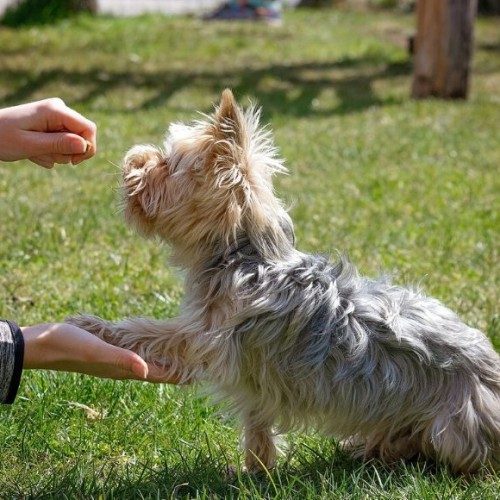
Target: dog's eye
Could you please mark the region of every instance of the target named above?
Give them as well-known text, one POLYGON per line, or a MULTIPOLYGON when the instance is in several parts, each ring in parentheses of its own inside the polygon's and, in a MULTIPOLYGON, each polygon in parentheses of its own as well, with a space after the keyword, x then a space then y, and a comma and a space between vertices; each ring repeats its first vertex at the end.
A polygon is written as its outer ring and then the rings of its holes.
POLYGON ((197 158, 194 162, 192 168, 192 169, 194 172, 198 172, 202 171, 204 163, 204 159, 200 158, 197 158))

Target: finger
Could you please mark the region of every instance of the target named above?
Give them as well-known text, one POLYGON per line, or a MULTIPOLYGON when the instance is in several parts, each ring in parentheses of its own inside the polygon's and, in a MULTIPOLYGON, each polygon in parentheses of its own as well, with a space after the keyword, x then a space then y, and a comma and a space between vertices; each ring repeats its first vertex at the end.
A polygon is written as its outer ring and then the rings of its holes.
POLYGON ((93 122, 74 110, 70 108, 59 98, 50 98, 38 102, 38 114, 45 116, 45 132, 55 132, 65 130, 81 136, 90 141, 95 147, 96 126, 93 122))
POLYGON ((95 145, 95 143, 97 128, 94 122, 86 118, 79 113, 69 107, 65 107, 60 113, 60 122, 62 127, 67 130, 83 137, 93 144, 95 145))
POLYGON ((148 367, 145 361, 139 356, 131 351, 117 347, 114 347, 113 352, 117 371, 115 376, 109 375, 113 378, 120 378, 144 380, 147 378, 148 372, 148 367))
POLYGON ((56 154, 73 156, 74 155, 84 154, 87 149, 87 142, 80 136, 72 133, 64 132, 45 133, 43 132, 25 132, 22 137, 25 151, 28 157, 33 157, 56 154))
POLYGON ((96 151, 95 142, 93 144, 91 141, 87 140, 87 147, 86 151, 82 154, 78 155, 73 155, 72 160, 72 164, 76 165, 87 159, 88 159, 95 155, 96 151))
POLYGON ((130 368, 133 375, 139 380, 143 380, 147 379, 148 373, 148 367, 146 363, 143 359, 138 356, 136 356, 137 360, 136 358, 132 363, 130 368))
POLYGON ((97 152, 97 128, 94 122, 84 117, 79 113, 72 109, 65 106, 64 108, 59 111, 60 126, 65 129, 82 137, 87 141, 87 146, 80 158, 74 158, 74 163, 77 164, 84 160, 92 157, 97 152))
POLYGON ((72 162, 72 156, 70 155, 54 154, 50 155, 43 155, 31 158, 29 159, 33 161, 34 159, 48 163, 57 164, 68 164, 72 162))
POLYGON ((29 160, 38 165, 42 167, 47 169, 51 169, 54 167, 54 163, 50 158, 49 156, 42 156, 38 157, 33 157, 29 158, 29 160))
POLYGON ((117 374, 116 378, 123 378, 134 379, 156 383, 162 383, 179 384, 181 379, 179 375, 170 371, 168 367, 159 366, 152 363, 147 363, 138 355, 131 351, 117 347, 116 354, 119 356, 118 367, 121 373, 117 374))

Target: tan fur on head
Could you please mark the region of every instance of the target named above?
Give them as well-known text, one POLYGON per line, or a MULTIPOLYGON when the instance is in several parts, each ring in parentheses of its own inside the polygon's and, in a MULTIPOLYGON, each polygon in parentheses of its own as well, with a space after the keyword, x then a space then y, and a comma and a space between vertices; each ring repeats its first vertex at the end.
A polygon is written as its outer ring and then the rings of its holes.
POLYGON ((191 125, 173 124, 165 143, 165 152, 150 146, 134 146, 125 157, 123 170, 126 219, 143 234, 160 236, 173 246, 175 262, 182 264, 200 259, 222 240, 227 246, 236 241, 243 229, 258 237, 266 230, 282 243, 262 250, 274 255, 288 240, 280 225, 276 223, 276 214, 287 217, 280 202, 274 196, 271 177, 273 173, 285 171, 267 132, 259 129, 260 112, 251 107, 245 114, 234 100, 232 92, 226 89, 222 94, 220 103, 213 115, 205 121, 199 121, 191 125))

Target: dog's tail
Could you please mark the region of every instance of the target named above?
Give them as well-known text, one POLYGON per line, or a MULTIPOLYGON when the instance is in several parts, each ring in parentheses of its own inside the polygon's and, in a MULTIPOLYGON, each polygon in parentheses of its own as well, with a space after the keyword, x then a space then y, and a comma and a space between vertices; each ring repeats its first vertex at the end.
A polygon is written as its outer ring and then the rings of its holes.
POLYGON ((435 457, 439 460, 450 465, 455 472, 466 473, 472 473, 484 467, 498 471, 500 470, 500 385, 494 384, 486 384, 478 380, 473 384, 464 384, 459 379, 454 381, 455 391, 462 394, 463 398, 460 408, 452 413, 448 410, 452 405, 438 414, 429 425, 424 433, 424 452, 435 457))
POLYGON ((403 312, 399 317, 402 341, 409 339, 414 343, 409 345, 413 354, 417 353, 431 369, 427 371, 429 394, 419 396, 426 404, 419 408, 419 421, 425 424, 416 431, 422 438, 422 452, 448 464, 457 472, 473 472, 483 467, 500 470, 500 358, 487 338, 483 333, 463 323, 458 316, 438 301, 420 294, 408 294, 403 296, 401 308, 403 312))

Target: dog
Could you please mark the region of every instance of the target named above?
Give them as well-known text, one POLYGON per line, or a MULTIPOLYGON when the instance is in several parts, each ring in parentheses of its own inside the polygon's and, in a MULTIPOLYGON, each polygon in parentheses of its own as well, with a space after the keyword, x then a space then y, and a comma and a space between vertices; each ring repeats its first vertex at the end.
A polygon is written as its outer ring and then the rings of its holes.
POLYGON ((272 175, 286 171, 268 129, 260 127, 260 109, 240 109, 230 90, 225 90, 213 114, 189 125, 171 124, 163 150, 149 145, 134 146, 124 158, 123 175, 124 214, 128 222, 146 237, 156 237, 172 246, 172 262, 186 270, 185 299, 177 318, 160 320, 137 318, 112 323, 93 316, 77 316, 69 321, 115 345, 135 351, 148 361, 164 363, 184 381, 208 381, 219 399, 227 401, 243 422, 246 469, 253 472, 275 466, 277 433, 313 427, 327 435, 349 441, 357 457, 376 458, 388 463, 421 455, 448 465, 454 472, 467 473, 486 467, 497 471, 500 463, 500 358, 484 334, 468 326, 439 301, 414 290, 359 276, 354 266, 345 257, 334 263, 322 256, 305 254, 296 249, 292 220, 273 190, 272 175))

